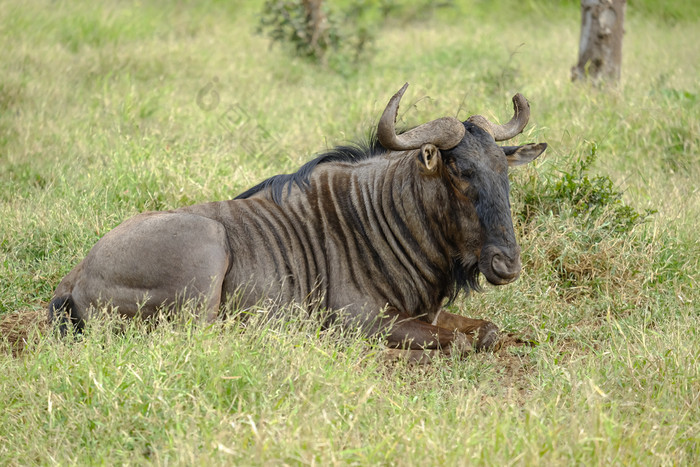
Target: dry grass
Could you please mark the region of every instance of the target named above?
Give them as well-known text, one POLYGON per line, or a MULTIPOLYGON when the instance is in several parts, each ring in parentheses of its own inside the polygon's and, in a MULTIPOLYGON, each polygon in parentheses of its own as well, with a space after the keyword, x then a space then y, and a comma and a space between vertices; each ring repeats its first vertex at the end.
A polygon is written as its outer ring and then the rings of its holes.
POLYGON ((0 316, 0 347, 9 351, 12 355, 16 357, 22 354, 27 345, 37 343, 39 339, 46 336, 49 332, 47 313, 45 309, 31 309, 7 313, 0 316))

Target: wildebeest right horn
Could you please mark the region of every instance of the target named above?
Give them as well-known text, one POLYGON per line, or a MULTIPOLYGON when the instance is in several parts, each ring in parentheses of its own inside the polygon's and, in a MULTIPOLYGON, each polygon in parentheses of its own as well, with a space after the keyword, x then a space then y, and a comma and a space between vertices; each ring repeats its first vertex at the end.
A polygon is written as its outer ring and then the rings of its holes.
POLYGON ((530 108, 527 100, 522 94, 518 93, 513 97, 514 115, 510 121, 503 125, 498 125, 491 122, 481 115, 476 115, 469 117, 467 121, 472 123, 480 127, 492 135, 495 141, 504 141, 512 138, 521 132, 527 124, 530 116, 530 108))
POLYGON ((408 150, 417 149, 428 143, 433 144, 440 149, 449 149, 454 147, 461 141, 465 134, 464 125, 457 119, 453 117, 444 117, 421 125, 400 135, 396 135, 395 124, 400 101, 408 86, 407 82, 390 100, 379 122, 377 133, 378 139, 381 145, 390 150, 408 150))

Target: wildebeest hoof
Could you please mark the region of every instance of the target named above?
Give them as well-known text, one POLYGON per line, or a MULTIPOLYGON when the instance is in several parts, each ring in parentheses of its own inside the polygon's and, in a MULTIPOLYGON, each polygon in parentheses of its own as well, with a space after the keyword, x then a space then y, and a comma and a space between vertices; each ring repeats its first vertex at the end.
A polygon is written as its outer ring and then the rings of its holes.
POLYGON ((498 341, 499 337, 499 330, 497 326, 491 322, 480 327, 477 339, 474 347, 476 351, 491 350, 498 341))
POLYGON ((474 348, 471 338, 465 334, 461 332, 455 332, 455 338, 451 343, 448 352, 445 352, 449 355, 454 355, 465 356, 472 352, 474 348))

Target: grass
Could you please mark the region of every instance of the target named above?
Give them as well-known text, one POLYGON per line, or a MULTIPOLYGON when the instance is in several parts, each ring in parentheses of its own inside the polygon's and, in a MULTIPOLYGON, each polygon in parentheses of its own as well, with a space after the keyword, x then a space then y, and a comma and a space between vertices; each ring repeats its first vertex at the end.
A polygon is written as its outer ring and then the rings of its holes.
POLYGON ((356 66, 340 61, 322 67, 294 57, 256 33, 256 2, 57 2, 4 2, 0 18, 0 319, 38 322, 21 357, 0 351, 0 464, 457 464, 696 465, 700 460, 700 316, 698 223, 700 204, 697 185, 700 157, 700 71, 698 11, 680 15, 668 5, 657 11, 655 2, 629 2, 621 85, 604 91, 569 83, 569 69, 576 61, 579 21, 578 2, 505 2, 497 7, 464 1, 451 9, 437 9, 427 21, 400 14, 378 29, 373 55, 356 66), (115 335, 108 324, 97 323, 79 343, 62 342, 47 334, 39 317, 55 286, 103 234, 136 212, 229 198, 267 176, 293 170, 317 151, 366 135, 388 99, 406 80, 411 83, 400 117, 407 126, 440 116, 482 113, 501 121, 510 114, 510 97, 520 90, 532 103, 532 122, 516 142, 546 141, 551 145, 540 162, 513 172, 513 215, 523 252, 524 270, 519 282, 460 300, 453 309, 472 317, 487 317, 507 331, 526 335, 539 344, 534 347, 513 347, 463 360, 442 359, 427 368, 383 361, 375 345, 358 336, 319 332, 314 322, 289 325, 233 321, 210 327, 164 325, 149 333, 134 323, 115 335), (586 177, 609 177, 622 195, 619 203, 640 212, 657 211, 623 231, 615 230, 620 214, 611 203, 594 212, 574 205, 556 188, 595 147, 596 157, 586 177))

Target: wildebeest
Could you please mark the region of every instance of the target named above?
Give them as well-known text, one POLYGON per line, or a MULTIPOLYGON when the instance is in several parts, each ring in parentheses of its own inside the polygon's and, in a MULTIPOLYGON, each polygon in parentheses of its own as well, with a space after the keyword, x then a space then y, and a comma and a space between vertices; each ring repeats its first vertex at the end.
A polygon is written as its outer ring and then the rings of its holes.
POLYGON ((480 274, 495 286, 515 281, 521 269, 520 249, 516 241, 510 212, 508 167, 530 162, 546 150, 546 143, 504 147, 495 144, 520 134, 529 119, 529 104, 520 93, 513 97, 515 115, 506 125, 497 125, 478 115, 463 122, 446 116, 397 135, 395 125, 398 107, 408 83, 389 102, 380 119, 375 137, 368 147, 338 147, 310 161, 294 174, 274 176, 231 200, 194 205, 168 211, 142 213, 122 223, 98 241, 85 258, 60 282, 49 305, 49 320, 63 327, 71 324, 79 331, 97 308, 105 307, 127 317, 151 317, 163 309, 176 310, 185 302, 193 303, 206 320, 215 320, 225 305, 244 310, 262 303, 274 313, 289 312, 285 304, 298 303, 309 309, 330 310, 330 319, 339 320, 341 326, 358 327, 369 334, 385 333, 388 346, 415 349, 483 348, 494 344, 496 327, 487 321, 470 319, 442 311, 442 305, 463 290, 478 289, 480 274))

